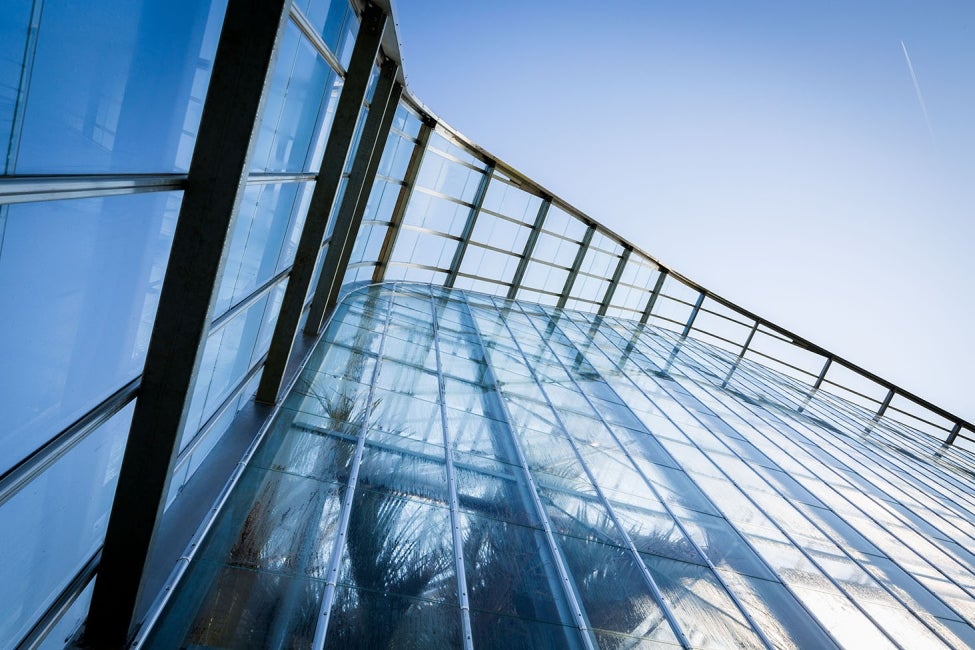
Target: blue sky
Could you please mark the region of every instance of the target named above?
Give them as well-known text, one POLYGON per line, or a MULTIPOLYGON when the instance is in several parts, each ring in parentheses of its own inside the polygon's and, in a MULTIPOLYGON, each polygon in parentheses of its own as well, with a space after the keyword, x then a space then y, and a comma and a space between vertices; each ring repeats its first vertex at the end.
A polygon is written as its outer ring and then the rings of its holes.
POLYGON ((395 7, 410 91, 449 124, 657 258, 710 289, 975 422, 970 375, 975 365, 975 260, 975 1, 800 2, 787 0, 743 2, 647 1, 559 2, 400 0, 395 7))

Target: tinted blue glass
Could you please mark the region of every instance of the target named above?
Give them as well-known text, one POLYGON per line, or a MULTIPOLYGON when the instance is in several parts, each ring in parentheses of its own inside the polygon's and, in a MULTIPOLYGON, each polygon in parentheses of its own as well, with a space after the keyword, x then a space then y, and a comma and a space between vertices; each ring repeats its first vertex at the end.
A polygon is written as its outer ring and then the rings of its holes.
POLYGON ((219 317, 233 305, 246 298, 257 288, 269 280, 293 258, 294 250, 292 244, 300 235, 300 228, 303 223, 303 212, 311 191, 311 183, 290 183, 284 184, 250 185, 245 192, 231 240, 214 310, 214 316, 219 317))
MULTIPOLYGON (((21 79, 29 80, 19 133, 13 133, 11 141, 19 140, 18 150, 5 167, 6 173, 111 172, 168 172, 188 169, 225 5, 225 0, 97 0, 81 3, 64 0, 46 0, 44 4, 35 47, 20 51, 19 64, 30 73, 16 76, 17 66, 5 66, 0 86, 22 90, 21 79)), ((2 12, 3 31, 16 35, 9 48, 23 41, 26 24, 9 26, 28 14, 20 0, 14 13, 2 12)), ((10 103, 0 104, 0 125, 10 122, 10 103)))
POLYGON ((0 593, 0 636, 5 646, 20 639, 100 546, 103 538, 134 405, 130 404, 106 422, 0 507, 0 558, 0 580, 4 586, 0 593))
POLYGON ((347 68, 348 62, 344 55, 350 41, 354 41, 357 30, 357 20, 347 0, 300 0, 294 4, 300 8, 311 24, 317 28, 324 41, 347 68))
POLYGON ((5 470, 141 372, 182 193, 155 193, 107 198, 59 201, 11 206, 0 250, 0 395, 4 426, 0 432, 0 466, 5 470))
POLYGON ((252 160, 252 170, 265 172, 308 171, 318 168, 339 93, 338 78, 325 61, 293 23, 289 23, 282 41, 252 160))

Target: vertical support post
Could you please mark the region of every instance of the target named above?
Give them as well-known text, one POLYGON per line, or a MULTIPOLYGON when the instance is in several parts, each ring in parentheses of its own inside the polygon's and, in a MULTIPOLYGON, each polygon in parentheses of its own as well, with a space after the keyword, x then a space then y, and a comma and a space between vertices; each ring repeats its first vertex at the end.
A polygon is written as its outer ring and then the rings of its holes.
POLYGON ((891 387, 877 412, 873 418, 874 422, 878 422, 884 415, 892 400, 896 393, 895 389, 891 387))
POLYGON ((687 337, 691 330, 694 322, 699 312, 704 299, 706 297, 706 293, 702 291, 696 301, 689 317, 681 334, 682 339, 687 337))
POLYGON ((451 289, 454 285, 460 266, 469 243, 478 215, 483 204, 487 189, 493 176, 495 166, 492 161, 486 170, 478 186, 469 215, 461 235, 461 239, 455 251, 444 286, 451 289))
POLYGON ((725 388, 739 365, 744 356, 747 352, 760 323, 756 320, 752 327, 746 340, 743 345, 742 348, 733 364, 731 366, 722 383, 721 387, 725 388))
POLYGON ((944 445, 949 446, 953 444, 957 438, 960 432, 961 427, 961 423, 957 422, 954 426, 949 435, 945 441, 944 445))
POLYGON ((387 267, 392 256, 404 217, 412 195, 429 139, 435 125, 433 121, 424 121, 421 125, 415 145, 405 173, 403 185, 400 190, 392 213, 390 225, 388 229, 378 257, 376 268, 373 275, 373 282, 378 283, 384 280, 387 267))
POLYGON ((662 287, 669 272, 666 268, 661 268, 655 284, 641 317, 640 323, 645 325, 648 321, 657 300, 661 292, 662 287))
POLYGON ((372 70, 388 20, 381 7, 368 3, 362 15, 360 26, 327 143, 290 275, 274 330, 256 399, 260 402, 271 404, 276 402, 285 378, 285 374, 308 292, 318 260, 328 220, 349 152, 372 70))
POLYGON ((581 242, 575 258, 556 306, 560 309, 564 308, 566 304, 571 290, 574 284, 596 229, 594 224, 589 224, 582 241, 581 242))
POLYGON ((321 330, 327 312, 335 305, 359 230, 402 91, 402 86, 394 81, 399 64, 388 58, 381 67, 380 75, 371 107, 368 113, 343 198, 335 218, 335 226, 326 254, 305 327, 305 334, 316 336, 321 330))
POLYGON ((134 624, 149 557, 162 517, 172 470, 212 316, 215 290, 225 263, 226 251, 244 191, 256 134, 291 0, 239 0, 228 5, 214 65, 148 350, 140 389, 119 476, 83 642, 97 648, 123 648, 134 624))
POLYGON ((513 277, 512 283, 506 296, 509 300, 515 298, 522 282, 545 220, 551 205, 551 197, 544 197, 537 214, 517 268, 513 277))
POLYGON ((812 388, 805 399, 802 406, 799 407, 796 411, 801 413, 807 406, 821 386, 832 362, 832 357, 827 357, 827 358, 812 388))
POLYGON ((628 248, 624 249, 605 294, 598 311, 598 316, 604 316, 606 313, 620 281, 622 274, 630 256, 632 249, 628 248))

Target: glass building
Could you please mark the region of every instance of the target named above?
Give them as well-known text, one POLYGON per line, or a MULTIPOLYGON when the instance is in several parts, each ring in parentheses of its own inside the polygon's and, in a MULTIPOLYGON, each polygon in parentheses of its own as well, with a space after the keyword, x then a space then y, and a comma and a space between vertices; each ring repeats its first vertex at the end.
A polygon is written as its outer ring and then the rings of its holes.
POLYGON ((0 331, 0 647, 386 647, 975 648, 975 426, 702 287, 639 249, 447 126, 406 89, 390 4, 340 0, 91 0, 12 0, 0 12, 0 331))

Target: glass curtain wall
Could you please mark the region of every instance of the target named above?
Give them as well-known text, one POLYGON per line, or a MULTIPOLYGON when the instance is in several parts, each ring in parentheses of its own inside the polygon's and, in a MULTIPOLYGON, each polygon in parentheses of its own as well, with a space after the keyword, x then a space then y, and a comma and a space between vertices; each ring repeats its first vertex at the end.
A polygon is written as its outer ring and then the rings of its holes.
MULTIPOLYGON (((97 0, 81 3, 58 0, 13 0, 0 10, 0 182, 0 378, 0 531, 0 640, 16 645, 59 599, 75 603, 49 636, 56 645, 84 618, 154 318, 227 0, 97 0)), ((297 2, 282 40, 256 142, 245 196, 234 230, 171 487, 168 505, 218 442, 234 415, 256 388, 357 31, 359 19, 347 1, 297 2)))
POLYGON ((710 345, 635 321, 504 300, 485 294, 398 282, 359 288, 346 295, 293 390, 256 449, 145 642, 153 648, 288 644, 294 647, 546 647, 963 648, 975 645, 975 555, 973 458, 947 459, 931 444, 874 421, 853 404, 834 397, 796 412, 796 380, 710 345))

